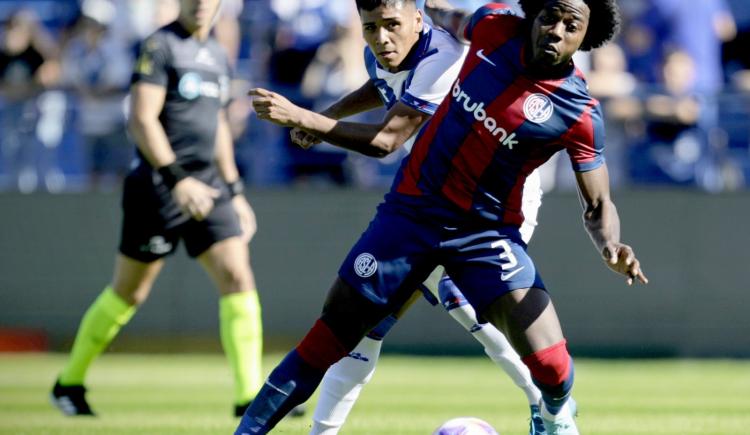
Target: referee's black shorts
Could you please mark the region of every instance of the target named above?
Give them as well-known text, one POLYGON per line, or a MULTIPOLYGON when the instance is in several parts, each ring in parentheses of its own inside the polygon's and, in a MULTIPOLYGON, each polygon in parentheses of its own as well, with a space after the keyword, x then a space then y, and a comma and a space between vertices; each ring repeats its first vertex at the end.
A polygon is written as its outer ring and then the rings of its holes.
POLYGON ((172 198, 171 193, 166 187, 156 181, 149 172, 137 171, 128 175, 125 180, 122 201, 123 216, 119 250, 125 256, 144 262, 152 262, 173 253, 182 239, 190 257, 197 257, 219 241, 241 235, 239 219, 234 209, 228 190, 215 172, 198 174, 197 178, 221 190, 221 196, 215 200, 214 207, 208 216, 202 221, 196 221, 181 212, 172 198))

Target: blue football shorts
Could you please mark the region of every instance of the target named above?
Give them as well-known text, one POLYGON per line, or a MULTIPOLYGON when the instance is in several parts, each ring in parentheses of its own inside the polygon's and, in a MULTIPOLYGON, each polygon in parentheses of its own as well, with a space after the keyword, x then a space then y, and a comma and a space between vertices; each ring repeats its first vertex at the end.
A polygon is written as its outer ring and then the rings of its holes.
POLYGON ((396 305, 410 296, 439 264, 443 266, 448 274, 479 315, 496 299, 513 290, 533 287, 545 289, 543 282, 526 250, 518 228, 514 226, 495 226, 455 220, 445 225, 432 215, 422 214, 413 207, 386 202, 379 206, 376 216, 350 251, 339 270, 339 277, 370 300, 379 305, 396 305))

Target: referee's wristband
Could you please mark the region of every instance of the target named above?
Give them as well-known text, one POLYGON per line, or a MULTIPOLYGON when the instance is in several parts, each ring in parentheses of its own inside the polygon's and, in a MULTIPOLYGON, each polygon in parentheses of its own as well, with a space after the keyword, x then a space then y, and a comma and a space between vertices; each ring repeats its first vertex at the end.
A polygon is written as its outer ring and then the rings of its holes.
POLYGON ((174 188, 177 183, 183 179, 188 177, 189 175, 184 169, 175 162, 161 167, 156 170, 160 175, 162 179, 163 184, 167 186, 170 190, 174 188))
POLYGON ((233 182, 227 184, 228 189, 231 197, 234 197, 240 195, 244 192, 244 184, 242 180, 238 178, 238 179, 233 182))

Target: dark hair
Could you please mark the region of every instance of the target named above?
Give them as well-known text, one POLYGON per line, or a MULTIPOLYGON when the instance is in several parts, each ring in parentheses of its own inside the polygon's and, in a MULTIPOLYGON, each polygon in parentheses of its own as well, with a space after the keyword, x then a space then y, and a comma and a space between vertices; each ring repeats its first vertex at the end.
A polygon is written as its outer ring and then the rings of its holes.
MULTIPOLYGON (((616 0, 582 0, 590 8, 590 17, 587 32, 579 50, 588 51, 602 46, 609 42, 617 33, 620 27, 621 20, 616 0)), ((549 0, 519 0, 520 5, 524 12, 528 20, 533 21, 542 10, 544 6, 549 0)))
POLYGON ((411 3, 416 4, 416 0, 356 0, 356 4, 359 11, 360 10, 371 11, 381 6, 390 7, 394 7, 400 4, 405 3, 411 3))

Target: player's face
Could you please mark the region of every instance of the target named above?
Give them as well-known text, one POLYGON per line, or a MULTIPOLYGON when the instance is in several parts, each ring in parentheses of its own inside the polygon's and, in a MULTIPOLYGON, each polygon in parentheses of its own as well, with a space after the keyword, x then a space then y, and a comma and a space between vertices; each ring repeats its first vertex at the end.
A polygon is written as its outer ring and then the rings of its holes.
POLYGON ((362 25, 363 35, 369 47, 376 57, 381 66, 392 72, 398 71, 401 64, 418 41, 423 27, 422 13, 417 9, 415 4, 411 2, 401 2, 389 7, 381 6, 371 11, 359 10, 362 25))
POLYGON ((549 0, 534 20, 531 31, 532 63, 542 66, 552 67, 567 64, 581 45, 587 32, 590 14, 589 7, 581 0, 549 0))
POLYGON ((191 30, 204 29, 210 28, 214 18, 217 13, 221 0, 180 0, 180 21, 184 24, 191 30))

